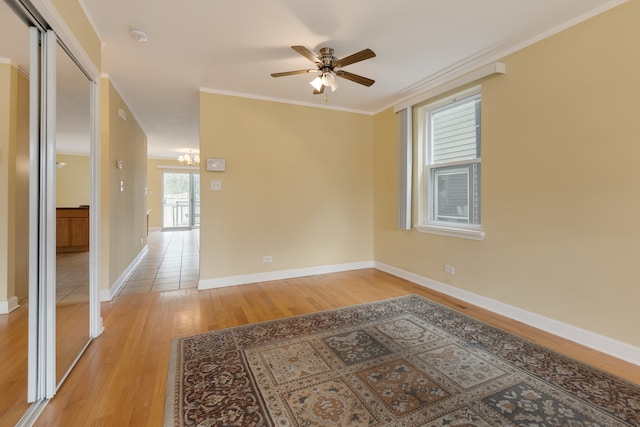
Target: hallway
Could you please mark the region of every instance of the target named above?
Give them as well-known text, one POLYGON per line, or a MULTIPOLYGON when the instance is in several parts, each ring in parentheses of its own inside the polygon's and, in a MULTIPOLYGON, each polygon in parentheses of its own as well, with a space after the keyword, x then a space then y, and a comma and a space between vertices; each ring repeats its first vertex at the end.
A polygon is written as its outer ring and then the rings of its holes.
POLYGON ((167 231, 153 231, 149 233, 147 242, 149 250, 144 258, 130 276, 118 295, 165 291, 197 287, 199 276, 199 229, 167 231))

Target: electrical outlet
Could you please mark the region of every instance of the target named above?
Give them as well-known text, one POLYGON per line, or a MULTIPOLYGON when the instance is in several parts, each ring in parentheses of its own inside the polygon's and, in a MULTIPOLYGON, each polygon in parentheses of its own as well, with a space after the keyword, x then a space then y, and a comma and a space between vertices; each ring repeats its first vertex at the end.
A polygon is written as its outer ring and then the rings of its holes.
POLYGON ((445 273, 447 273, 453 275, 455 271, 453 266, 451 265, 445 265, 444 268, 445 273))
POLYGON ((273 257, 271 256, 264 256, 263 258, 263 262, 266 263, 271 263, 273 261, 273 257))

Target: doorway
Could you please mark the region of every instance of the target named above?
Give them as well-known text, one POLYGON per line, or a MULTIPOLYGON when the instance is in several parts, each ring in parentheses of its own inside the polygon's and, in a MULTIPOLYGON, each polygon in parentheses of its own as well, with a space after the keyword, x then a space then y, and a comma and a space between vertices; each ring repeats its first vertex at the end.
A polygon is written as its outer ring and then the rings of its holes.
POLYGON ((162 224, 163 230, 170 229, 182 229, 199 228, 200 224, 200 177, 199 173, 182 172, 164 172, 162 189, 163 195, 163 212, 162 216, 163 220, 162 224))

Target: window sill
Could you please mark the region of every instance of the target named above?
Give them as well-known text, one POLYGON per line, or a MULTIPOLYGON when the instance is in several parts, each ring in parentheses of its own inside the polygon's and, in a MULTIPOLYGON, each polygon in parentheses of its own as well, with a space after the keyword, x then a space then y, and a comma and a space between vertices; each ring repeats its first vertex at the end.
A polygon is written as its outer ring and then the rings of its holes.
POLYGON ((430 225, 414 225, 415 229, 420 232, 441 235, 460 238, 468 239, 473 240, 483 240, 485 236, 484 231, 477 229, 473 229, 459 228, 449 227, 430 225))

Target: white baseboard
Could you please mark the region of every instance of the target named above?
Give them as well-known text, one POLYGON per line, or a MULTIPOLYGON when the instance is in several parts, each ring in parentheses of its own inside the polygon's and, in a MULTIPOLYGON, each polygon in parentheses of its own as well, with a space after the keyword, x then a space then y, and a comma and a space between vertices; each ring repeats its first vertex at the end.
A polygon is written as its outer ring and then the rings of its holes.
POLYGON ((636 365, 640 366, 640 348, 590 331, 546 317, 485 297, 391 266, 378 262, 374 262, 375 268, 425 287, 442 293, 496 313, 590 348, 636 365))
POLYGON ((11 296, 7 301, 0 301, 0 314, 7 314, 19 307, 18 300, 19 299, 15 296, 11 296))
POLYGON ((316 275, 363 269, 375 267, 373 261, 363 261, 359 262, 319 266, 305 268, 274 271, 244 275, 231 276, 209 279, 200 280, 198 286, 198 290, 212 289, 229 286, 249 284, 252 283, 286 279, 316 275))
POLYGON ((148 251, 148 247, 146 244, 144 247, 136 257, 123 272, 119 277, 109 289, 102 289, 100 292, 100 299, 102 302, 106 301, 110 301, 117 295, 120 290, 124 285, 130 276, 147 253, 148 251))

